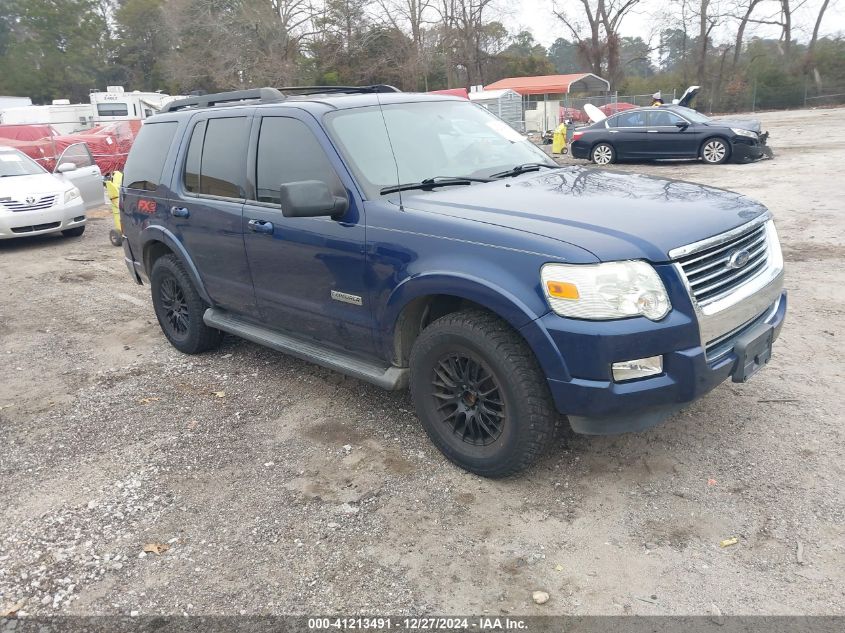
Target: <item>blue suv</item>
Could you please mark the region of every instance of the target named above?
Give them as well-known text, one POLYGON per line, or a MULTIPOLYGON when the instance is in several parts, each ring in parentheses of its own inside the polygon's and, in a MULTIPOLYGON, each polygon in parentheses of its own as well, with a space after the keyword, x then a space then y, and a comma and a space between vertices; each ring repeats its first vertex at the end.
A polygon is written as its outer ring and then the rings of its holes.
POLYGON ((771 215, 763 205, 738 194, 690 183, 579 167, 562 168, 503 121, 468 100, 444 96, 401 93, 387 86, 256 89, 173 101, 165 112, 146 121, 127 159, 120 200, 126 264, 134 280, 150 284, 154 309, 165 336, 180 351, 191 354, 213 349, 227 332, 392 390, 410 388, 420 421, 436 446, 460 467, 487 477, 503 477, 527 467, 538 457, 565 416, 576 433, 608 434, 645 429, 727 380, 744 381, 767 362, 786 313, 782 255, 771 215))

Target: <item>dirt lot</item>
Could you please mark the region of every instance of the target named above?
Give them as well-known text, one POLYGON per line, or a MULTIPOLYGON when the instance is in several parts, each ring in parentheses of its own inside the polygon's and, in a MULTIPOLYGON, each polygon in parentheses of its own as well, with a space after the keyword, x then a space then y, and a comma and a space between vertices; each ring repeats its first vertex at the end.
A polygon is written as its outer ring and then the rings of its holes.
POLYGON ((425 438, 405 394, 393 394, 230 337, 218 352, 190 358, 171 349, 158 329, 146 288, 130 282, 119 250, 108 245, 109 216, 93 218, 83 239, 45 238, 0 243, 0 495, 0 611, 13 605, 30 614, 330 613, 625 614, 845 614, 845 456, 843 434, 845 271, 845 109, 763 114, 777 158, 755 164, 712 167, 697 164, 627 165, 622 169, 682 178, 737 190, 761 200, 775 212, 787 260, 790 312, 770 366, 747 385, 725 384, 657 429, 618 437, 574 437, 555 446, 537 467, 515 479, 488 482, 449 465, 425 438), (530 596, 538 588, 550 593, 550 602, 537 607, 530 596), (161 555, 142 552, 152 542, 170 545, 161 555), (719 547, 732 536, 738 544, 719 547))

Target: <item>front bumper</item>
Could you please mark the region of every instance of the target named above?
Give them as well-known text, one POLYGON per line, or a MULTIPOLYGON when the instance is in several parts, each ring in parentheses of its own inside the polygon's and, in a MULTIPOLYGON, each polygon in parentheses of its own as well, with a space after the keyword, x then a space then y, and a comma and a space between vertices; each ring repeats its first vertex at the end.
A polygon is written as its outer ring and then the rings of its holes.
POLYGON ((86 222, 84 205, 79 198, 70 203, 41 210, 31 211, 0 211, 0 240, 59 232, 81 226, 86 222))
POLYGON ((732 142, 731 159, 736 162, 745 162, 762 159, 766 152, 765 145, 765 141, 756 140, 743 137, 736 137, 732 142))
MULTIPOLYGON (((714 361, 707 358, 704 347, 698 344, 663 353, 663 373, 653 377, 624 382, 615 382, 611 379, 598 380, 573 377, 568 380, 549 379, 548 384, 558 410, 568 416, 575 432, 591 434, 611 434, 642 430, 658 423, 687 404, 703 396, 732 376, 738 362, 737 355, 731 350, 714 361)), ((649 356, 656 352, 654 338, 633 333, 618 338, 612 342, 614 350, 607 352, 615 355, 617 360, 649 356), (631 349, 620 352, 618 347, 631 349)), ((775 302, 750 323, 772 325, 776 339, 783 325, 787 306, 786 292, 782 292, 775 302)), ((742 334, 742 330, 734 334, 737 338, 742 334)), ((546 316, 549 320, 556 315, 546 316)))

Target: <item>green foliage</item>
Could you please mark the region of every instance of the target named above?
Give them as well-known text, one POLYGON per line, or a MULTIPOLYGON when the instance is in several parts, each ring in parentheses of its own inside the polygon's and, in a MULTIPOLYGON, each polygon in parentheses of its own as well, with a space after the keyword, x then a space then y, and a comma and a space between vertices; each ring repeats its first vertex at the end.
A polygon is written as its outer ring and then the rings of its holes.
POLYGON ((2 7, 4 16, 0 30, 2 45, 0 60, 0 93, 30 96, 34 102, 49 103, 52 98, 63 97, 78 101, 87 100, 89 89, 97 87, 106 50, 102 43, 106 29, 105 19, 96 11, 96 0, 5 0, 2 7))

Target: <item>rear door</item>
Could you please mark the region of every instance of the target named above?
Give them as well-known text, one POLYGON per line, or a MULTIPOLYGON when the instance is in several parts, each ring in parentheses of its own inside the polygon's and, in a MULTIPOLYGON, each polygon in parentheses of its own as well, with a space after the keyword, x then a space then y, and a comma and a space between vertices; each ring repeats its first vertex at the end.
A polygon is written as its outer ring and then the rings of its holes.
POLYGON ((698 148, 698 139, 695 126, 688 125, 686 121, 681 117, 671 111, 659 108, 648 110, 647 143, 645 150, 648 156, 654 158, 673 158, 696 157, 698 148), (683 127, 679 127, 679 124, 687 124, 683 127))
POLYGON ((90 209, 105 204, 102 173, 96 164, 90 151, 85 143, 76 143, 67 147, 58 159, 54 173, 73 184, 80 190, 82 199, 86 209, 90 209), (58 167, 69 162, 74 165, 75 169, 59 174, 58 167))
POLYGON ((185 142, 180 149, 169 207, 169 227, 186 248, 213 303, 232 312, 248 315, 255 315, 254 294, 243 241, 242 211, 245 198, 246 164, 252 110, 239 109, 216 112, 198 113, 189 123, 185 142))
POLYGON ((646 155, 647 119, 645 110, 634 110, 627 112, 621 113, 609 120, 608 124, 613 132, 612 142, 617 152, 617 158, 641 158, 646 155))

